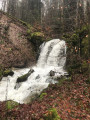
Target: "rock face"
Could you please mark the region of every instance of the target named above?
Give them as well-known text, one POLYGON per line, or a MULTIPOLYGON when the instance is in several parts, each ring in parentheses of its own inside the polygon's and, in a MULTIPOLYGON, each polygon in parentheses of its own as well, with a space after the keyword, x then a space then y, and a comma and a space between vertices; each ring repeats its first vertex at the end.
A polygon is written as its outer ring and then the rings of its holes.
POLYGON ((13 19, 9 17, 5 14, 1 12, 0 13, 0 65, 1 65, 6 68, 11 67, 24 67, 28 65, 33 65, 35 62, 35 54, 33 46, 31 42, 27 40, 26 34, 27 28, 23 25, 17 20, 13 19))

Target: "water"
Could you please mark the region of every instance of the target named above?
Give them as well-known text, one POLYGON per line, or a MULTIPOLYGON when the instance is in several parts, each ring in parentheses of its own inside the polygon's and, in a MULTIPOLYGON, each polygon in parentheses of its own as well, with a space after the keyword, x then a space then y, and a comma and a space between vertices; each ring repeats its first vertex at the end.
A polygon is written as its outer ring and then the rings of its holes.
POLYGON ((31 98, 37 94, 41 94, 40 93, 43 89, 47 88, 50 83, 55 83, 58 81, 55 81, 56 78, 61 76, 62 75, 63 75, 67 72, 64 69, 65 64, 66 60, 66 46, 65 41, 57 39, 55 39, 48 42, 42 44, 40 50, 41 48, 41 52, 38 61, 37 60, 37 65, 31 68, 35 71, 28 77, 27 81, 20 83, 16 83, 18 77, 27 73, 30 69, 30 68, 20 69, 18 69, 14 70, 14 74, 13 77, 9 76, 8 77, 4 77, 0 83, 0 101, 11 100, 18 102, 22 104, 22 103, 26 103, 30 102, 31 98), (55 75, 54 76, 50 76, 50 70, 55 71, 55 75), (16 90, 15 88, 16 85, 16 90))

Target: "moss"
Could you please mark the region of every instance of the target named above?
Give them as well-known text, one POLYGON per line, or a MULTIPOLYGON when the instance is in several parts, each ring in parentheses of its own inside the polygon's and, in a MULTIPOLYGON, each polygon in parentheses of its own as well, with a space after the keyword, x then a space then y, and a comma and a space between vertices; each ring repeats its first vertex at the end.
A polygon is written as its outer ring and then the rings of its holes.
POLYGON ((36 33, 32 33, 32 36, 43 36, 43 33, 39 32, 34 32, 36 33))
POLYGON ((39 42, 43 42, 44 38, 44 34, 40 32, 35 32, 31 34, 31 41, 32 39, 34 43, 34 41, 38 42, 41 41, 39 42))
POLYGON ((45 95, 46 97, 47 93, 41 93, 40 97, 41 101, 44 97, 45 95))
POLYGON ((35 48, 36 52, 39 47, 44 41, 44 34, 40 32, 38 32, 30 33, 30 30, 26 31, 28 32, 28 37, 27 35, 28 40, 34 44, 35 48))
POLYGON ((19 105, 17 102, 13 101, 7 101, 6 104, 7 109, 11 110, 15 108, 15 107, 19 105))
POLYGON ((22 82, 26 81, 29 76, 29 73, 26 74, 21 76, 17 78, 17 83, 20 82, 22 82))
POLYGON ((11 70, 8 69, 3 72, 3 76, 6 77, 10 75, 11 76, 15 75, 13 74, 15 73, 11 70))
POLYGON ((27 31, 28 36, 29 35, 31 35, 31 30, 29 28, 27 31))
POLYGON ((60 116, 58 114, 56 109, 54 108, 52 108, 45 114, 44 119, 45 120, 61 120, 60 116))
POLYGON ((31 40, 31 30, 29 29, 27 29, 27 39, 30 40, 31 40))
POLYGON ((27 24, 28 29, 32 30, 34 28, 29 24, 27 24))
POLYGON ((31 35, 33 27, 29 24, 27 24, 27 29, 28 27, 27 31, 27 35, 29 38, 29 35, 31 39, 31 35))
MULTIPOLYGON (((22 25, 23 24, 25 26, 27 26, 27 22, 25 22, 19 19, 19 23, 20 21, 22 25)), ((16 19, 16 18, 15 17, 15 19, 16 19)))
POLYGON ((31 69, 30 70, 28 73, 17 78, 17 84, 19 82, 23 82, 27 80, 27 79, 34 71, 35 70, 31 69))

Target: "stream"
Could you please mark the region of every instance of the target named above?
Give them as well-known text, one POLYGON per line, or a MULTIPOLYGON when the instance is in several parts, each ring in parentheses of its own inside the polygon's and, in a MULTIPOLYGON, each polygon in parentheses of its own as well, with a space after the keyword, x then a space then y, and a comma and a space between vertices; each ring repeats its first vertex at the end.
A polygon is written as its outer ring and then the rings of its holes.
POLYGON ((36 65, 32 67, 32 68, 34 71, 28 78, 25 82, 17 83, 16 82, 18 77, 19 77, 27 73, 31 68, 16 69, 14 69, 14 74, 13 76, 3 77, 1 81, 0 82, 0 101, 12 100, 22 104, 25 103, 29 103, 32 98, 33 97, 37 95, 35 94, 39 94, 43 91, 42 90, 48 87, 48 85, 52 83, 53 84, 57 83, 57 82, 56 78, 62 76, 63 76, 67 73, 64 68, 65 67, 66 59, 66 44, 64 40, 56 39, 54 39, 52 40, 42 44, 40 47, 40 55, 39 57, 36 65), (54 75, 51 75, 52 70, 54 75))

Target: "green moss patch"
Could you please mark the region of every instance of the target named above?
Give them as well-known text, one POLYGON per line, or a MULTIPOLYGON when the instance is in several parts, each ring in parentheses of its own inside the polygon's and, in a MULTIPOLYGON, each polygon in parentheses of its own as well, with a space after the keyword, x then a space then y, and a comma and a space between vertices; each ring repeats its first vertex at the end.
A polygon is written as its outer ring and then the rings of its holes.
POLYGON ((11 110, 15 108, 15 107, 19 105, 20 104, 14 101, 7 101, 6 104, 7 109, 11 110))
POLYGON ((61 120, 59 115, 58 114, 56 109, 54 108, 50 108, 52 109, 48 110, 44 117, 44 120, 61 120))
POLYGON ((17 78, 17 83, 26 81, 28 78, 34 71, 35 70, 31 69, 30 70, 28 73, 21 76, 17 78))
POLYGON ((47 96, 47 93, 41 93, 40 98, 41 100, 45 97, 43 96, 47 96))
POLYGON ((29 76, 28 72, 27 74, 21 76, 17 78, 17 84, 18 82, 22 82, 26 81, 29 76))

